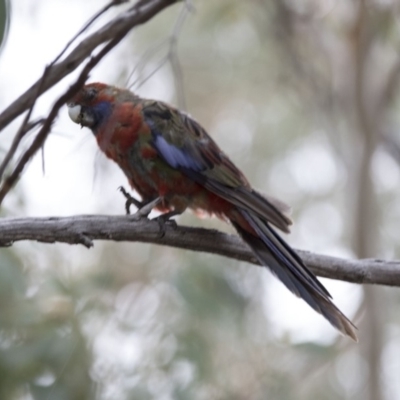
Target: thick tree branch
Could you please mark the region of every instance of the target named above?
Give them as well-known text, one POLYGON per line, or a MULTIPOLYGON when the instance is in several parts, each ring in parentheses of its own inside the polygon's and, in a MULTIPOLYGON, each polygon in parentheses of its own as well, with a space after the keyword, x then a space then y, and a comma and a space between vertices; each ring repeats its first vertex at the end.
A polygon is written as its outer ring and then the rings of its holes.
MULTIPOLYGON (((151 243, 216 254, 243 261, 258 264, 249 248, 236 235, 230 235, 214 230, 186 227, 180 226, 176 227, 166 224, 164 234, 161 233, 159 223, 145 218, 138 218, 137 215, 125 216, 84 215, 69 217, 27 218, 4 218, 0 220, 0 246, 9 246, 18 241, 30 240, 48 243, 55 243, 82 244, 89 248, 93 245, 93 240, 132 241, 151 243)), ((355 260, 347 260, 298 250, 299 255, 315 274, 324 277, 356 283, 381 284, 391 286, 400 286, 400 261, 388 261, 371 259, 355 260)))

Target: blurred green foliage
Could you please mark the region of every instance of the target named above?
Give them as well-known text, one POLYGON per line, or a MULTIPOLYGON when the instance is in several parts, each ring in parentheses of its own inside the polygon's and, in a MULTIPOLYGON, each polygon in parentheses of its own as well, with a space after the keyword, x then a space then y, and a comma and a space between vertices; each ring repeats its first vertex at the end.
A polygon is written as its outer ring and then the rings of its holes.
POLYGON ((44 289, 43 285, 29 285, 29 280, 20 260, 9 250, 1 250, 0 281, 0 398, 9 399, 18 398, 29 391, 34 399, 88 399, 90 388, 90 380, 87 369, 89 365, 90 355, 88 351, 77 320, 74 315, 72 303, 68 297, 47 293, 43 295, 38 293, 44 289))

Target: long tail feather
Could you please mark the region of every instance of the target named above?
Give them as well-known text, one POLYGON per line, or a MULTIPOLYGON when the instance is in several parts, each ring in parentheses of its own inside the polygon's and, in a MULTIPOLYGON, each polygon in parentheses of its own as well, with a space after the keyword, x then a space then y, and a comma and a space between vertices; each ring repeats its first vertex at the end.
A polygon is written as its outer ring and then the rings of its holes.
POLYGON ((335 327, 342 333, 357 341, 356 328, 353 324, 333 303, 330 299, 330 295, 323 285, 319 282, 315 275, 306 267, 300 258, 269 225, 255 214, 239 208, 240 213, 250 226, 256 232, 257 236, 244 229, 234 220, 231 221, 241 237, 251 247, 261 264, 269 268, 283 283, 286 287, 296 295, 306 301, 313 309, 321 314, 335 327))

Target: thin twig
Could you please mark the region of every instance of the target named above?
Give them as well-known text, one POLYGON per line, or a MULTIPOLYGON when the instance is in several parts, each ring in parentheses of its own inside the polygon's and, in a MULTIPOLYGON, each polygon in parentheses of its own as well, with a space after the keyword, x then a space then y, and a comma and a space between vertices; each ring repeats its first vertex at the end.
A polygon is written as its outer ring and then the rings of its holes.
POLYGON ((168 60, 168 55, 164 57, 161 60, 153 70, 153 71, 146 76, 140 83, 138 83, 140 79, 138 78, 131 86, 138 84, 135 89, 136 90, 138 90, 140 88, 153 76, 163 67, 168 60))
MULTIPOLYGON (((19 178, 26 165, 30 160, 43 145, 48 135, 59 110, 72 95, 76 93, 85 82, 90 72, 104 56, 120 42, 133 27, 148 20, 159 11, 178 0, 149 0, 143 1, 141 6, 135 5, 129 11, 134 12, 135 19, 130 25, 126 25, 124 29, 119 29, 113 37, 102 49, 97 55, 92 57, 88 62, 73 85, 56 101, 47 118, 43 123, 42 127, 29 147, 24 153, 10 175, 5 179, 0 188, 0 205, 4 198, 19 178)), ((63 63, 56 64, 51 64, 47 67, 42 77, 27 93, 32 89, 35 89, 31 94, 29 107, 29 111, 19 131, 24 132, 26 124, 30 117, 35 102, 43 91, 49 80, 48 78, 56 66, 63 63)), ((7 166, 9 161, 16 150, 16 148, 6 156, 7 161, 4 164, 4 171, 7 166)), ((17 134, 16 144, 18 145, 21 139, 17 136, 24 136, 17 134)), ((1 120, 10 108, 10 106, 0 117, 1 120)), ((20 109, 23 107, 19 104, 20 109)))
POLYGON ((9 163, 15 154, 21 141, 26 134, 37 126, 44 123, 45 119, 41 117, 41 119, 25 124, 24 122, 14 137, 13 141, 9 150, 5 156, 0 166, 0 181, 9 163))
POLYGON ((59 55, 55 58, 51 64, 53 65, 58 61, 61 59, 61 58, 66 52, 73 42, 77 40, 77 38, 87 31, 90 26, 99 18, 104 14, 111 8, 118 5, 125 3, 130 0, 112 0, 111 2, 106 5, 93 16, 73 37, 66 45, 59 55))
MULTIPOLYGON (((33 100, 23 121, 19 130, 15 136, 13 142, 0 167, 0 181, 1 181, 3 174, 15 153, 21 140, 26 133, 36 125, 29 125, 28 124, 34 107, 38 98, 42 92, 43 85, 50 70, 65 53, 74 41, 81 35, 102 15, 112 7, 126 2, 128 0, 121 0, 115 1, 113 0, 91 18, 66 45, 60 53, 50 64, 46 66, 41 78, 37 85, 36 92, 33 100), (32 127, 27 130, 28 126, 32 127)), ((42 160, 43 167, 44 169, 44 160, 42 160)))
POLYGON ((22 139, 30 130, 29 125, 30 127, 29 121, 33 111, 34 107, 42 89, 44 83, 49 70, 53 63, 48 66, 46 66, 41 78, 37 85, 34 100, 31 104, 25 117, 17 133, 15 136, 12 144, 4 159, 0 168, 0 180, 1 182, 4 172, 8 166, 12 159, 15 153, 18 148, 19 144, 22 139))
POLYGON ((141 87, 156 73, 169 61, 173 72, 175 83, 178 100, 178 104, 180 109, 186 110, 186 104, 183 80, 183 74, 180 61, 177 52, 178 41, 186 19, 189 13, 193 11, 192 5, 186 0, 177 18, 171 33, 169 37, 154 45, 154 47, 146 51, 141 59, 129 74, 128 81, 129 81, 137 70, 142 70, 143 66, 151 56, 161 50, 165 43, 168 43, 168 47, 166 55, 161 58, 157 65, 145 78, 141 80, 140 73, 138 78, 130 84, 128 82, 127 87, 137 90, 141 87))
POLYGON ((78 78, 73 85, 71 85, 65 93, 57 99, 50 112, 41 129, 36 136, 32 143, 22 156, 11 174, 9 175, 0 188, 0 204, 18 179, 26 165, 30 160, 43 145, 49 133, 53 123, 58 114, 59 109, 80 89, 87 79, 90 72, 104 56, 120 42, 125 35, 121 33, 121 34, 108 43, 96 56, 92 57, 81 72, 78 78))
POLYGON ((164 38, 158 43, 157 43, 145 51, 142 56, 138 63, 135 66, 129 74, 125 85, 128 89, 132 88, 136 82, 135 80, 132 84, 129 84, 129 82, 132 78, 136 71, 140 71, 139 75, 142 70, 148 59, 149 59, 160 50, 169 39, 168 38, 164 38))
POLYGON ((185 4, 183 5, 181 13, 180 13, 171 38, 171 42, 169 52, 169 57, 171 66, 175 80, 175 85, 177 93, 178 103, 179 108, 186 111, 187 110, 184 86, 184 82, 183 73, 180 60, 178 54, 178 41, 179 37, 184 25, 184 23, 191 10, 189 3, 185 1, 185 4))
MULTIPOLYGON (((98 30, 80 42, 69 54, 65 59, 55 64, 49 69, 47 78, 40 90, 40 95, 60 81, 66 76, 72 72, 99 46, 111 40, 121 34, 125 35, 136 26, 145 23, 160 11, 181 0, 143 0, 118 16, 98 30)), ((37 89, 41 82, 41 78, 0 114, 0 131, 12 121, 24 112, 29 109, 36 98, 37 89)))

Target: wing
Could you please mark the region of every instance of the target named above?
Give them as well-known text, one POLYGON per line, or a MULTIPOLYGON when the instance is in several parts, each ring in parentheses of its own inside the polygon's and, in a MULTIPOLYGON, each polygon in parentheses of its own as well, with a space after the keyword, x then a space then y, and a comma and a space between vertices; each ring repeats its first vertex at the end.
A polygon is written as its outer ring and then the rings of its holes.
POLYGON ((164 103, 156 101, 145 101, 143 105, 143 115, 152 132, 152 142, 154 147, 167 164, 173 168, 179 170, 192 179, 206 188, 235 205, 255 213, 266 222, 270 222, 283 231, 289 233, 289 226, 293 222, 283 213, 288 211, 288 207, 278 200, 271 198, 266 198, 251 188, 250 184, 241 172, 221 150, 200 124, 182 112, 164 103))

